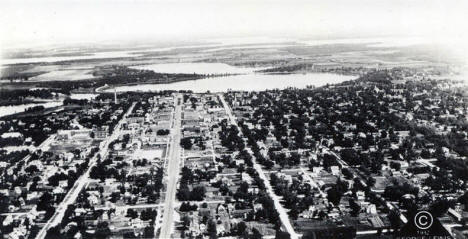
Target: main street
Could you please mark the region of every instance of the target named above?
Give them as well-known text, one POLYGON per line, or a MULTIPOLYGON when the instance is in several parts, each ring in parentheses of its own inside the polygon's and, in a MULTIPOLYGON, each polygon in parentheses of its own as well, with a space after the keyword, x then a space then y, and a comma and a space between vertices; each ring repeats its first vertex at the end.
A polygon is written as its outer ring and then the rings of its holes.
POLYGON ((177 186, 178 177, 180 169, 180 156, 181 120, 181 107, 180 103, 182 100, 180 93, 175 99, 175 111, 173 119, 172 139, 171 146, 169 153, 167 168, 167 188, 165 196, 165 200, 163 214, 163 223, 161 226, 161 230, 159 238, 170 238, 172 233, 172 228, 174 224, 173 220, 177 186))
POLYGON ((89 178, 90 172, 92 167, 95 166, 99 155, 103 158, 107 157, 109 144, 113 141, 118 138, 121 132, 121 127, 126 118, 132 111, 136 103, 133 103, 126 113, 115 127, 112 135, 105 140, 106 141, 101 142, 100 151, 91 159, 88 167, 84 174, 76 181, 74 185, 69 191, 63 200, 57 208, 54 214, 48 221, 44 227, 41 230, 36 237, 36 239, 44 239, 49 229, 59 224, 62 220, 66 210, 69 205, 73 204, 76 200, 79 194, 87 183, 89 178))
MULTIPOLYGON (((275 194, 272 187, 261 166, 257 162, 254 156, 252 154, 252 159, 254 168, 257 172, 264 183, 266 188, 267 192, 272 199, 275 207, 278 213, 282 224, 290 235, 292 239, 296 239, 300 236, 295 232, 293 227, 290 221, 287 213, 283 206, 281 205, 279 197, 275 194)), ((232 124, 236 126, 242 135, 242 131, 238 125, 233 115, 230 107, 225 100, 223 95, 219 93, 219 97, 232 124)), ((250 153, 252 152, 250 148, 246 147, 246 150, 250 153)))

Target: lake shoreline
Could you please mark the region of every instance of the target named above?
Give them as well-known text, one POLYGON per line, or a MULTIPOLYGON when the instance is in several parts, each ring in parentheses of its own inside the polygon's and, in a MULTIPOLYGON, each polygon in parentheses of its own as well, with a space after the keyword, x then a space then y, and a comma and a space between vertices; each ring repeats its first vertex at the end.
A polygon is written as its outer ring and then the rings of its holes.
POLYGON ((142 83, 113 85, 105 87, 100 87, 96 91, 96 93, 131 92, 155 92, 167 90, 173 90, 177 91, 184 90, 189 90, 200 93, 205 92, 226 92, 230 90, 251 91, 256 91, 276 89, 283 89, 292 87, 301 88, 312 86, 318 87, 329 84, 337 84, 346 81, 358 79, 358 75, 342 75, 330 73, 314 73, 298 74, 294 73, 272 74, 265 74, 254 72, 255 73, 220 77, 209 77, 201 79, 182 81, 178 82, 157 84, 151 83, 142 83))

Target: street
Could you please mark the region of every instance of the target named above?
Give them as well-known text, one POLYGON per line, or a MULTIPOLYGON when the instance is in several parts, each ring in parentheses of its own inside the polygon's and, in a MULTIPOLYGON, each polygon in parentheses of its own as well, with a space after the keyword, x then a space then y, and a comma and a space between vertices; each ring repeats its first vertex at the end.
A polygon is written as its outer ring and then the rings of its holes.
POLYGON ((53 227, 59 224, 62 220, 65 212, 69 205, 73 204, 81 191, 88 182, 89 177, 91 169, 96 163, 99 154, 103 159, 107 156, 109 144, 116 139, 117 139, 120 134, 122 124, 125 119, 132 111, 136 103, 133 103, 132 105, 119 122, 114 129, 113 134, 100 144, 104 146, 100 147, 100 151, 91 159, 88 167, 84 174, 78 178, 73 187, 69 191, 63 200, 57 208, 54 214, 48 221, 44 227, 41 230, 36 237, 36 239, 41 239, 45 238, 48 230, 53 227))
POLYGON ((172 228, 174 224, 173 218, 174 214, 174 209, 176 197, 177 185, 178 177, 180 169, 180 156, 181 120, 181 107, 178 103, 178 101, 182 101, 181 95, 177 95, 175 99, 175 112, 173 120, 172 138, 171 147, 169 153, 167 168, 167 173, 168 177, 167 182, 167 187, 165 200, 163 212, 164 212, 163 219, 163 223, 161 226, 161 230, 159 238, 170 238, 172 233, 172 228))
MULTIPOLYGON (((287 213, 283 206, 281 205, 279 197, 274 193, 273 189, 262 168, 256 161, 254 156, 252 154, 252 160, 254 165, 254 169, 258 172, 259 176, 263 181, 265 185, 267 192, 274 202, 274 205, 278 213, 283 226, 285 227, 287 231, 290 235, 292 239, 296 239, 300 237, 294 230, 290 221, 287 213)), ((219 94, 220 99, 232 124, 236 126, 241 134, 242 132, 235 119, 229 106, 226 102, 223 95, 219 94)), ((246 146, 246 150, 251 154, 251 149, 246 146)))

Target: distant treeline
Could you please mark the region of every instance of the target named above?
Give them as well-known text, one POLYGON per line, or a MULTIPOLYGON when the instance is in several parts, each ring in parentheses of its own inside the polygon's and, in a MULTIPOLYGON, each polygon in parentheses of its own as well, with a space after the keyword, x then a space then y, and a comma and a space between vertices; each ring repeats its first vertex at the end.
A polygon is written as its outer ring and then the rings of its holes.
POLYGON ((0 91, 0 98, 3 100, 9 99, 10 100, 14 100, 20 98, 31 97, 45 99, 50 99, 54 97, 53 93, 57 93, 68 94, 68 92, 66 91, 53 89, 36 89, 32 90, 24 89, 20 89, 16 90, 4 90, 0 91))
POLYGON ((201 79, 207 75, 195 74, 179 74, 159 73, 149 70, 142 70, 134 69, 124 66, 116 66, 101 73, 92 73, 95 74, 101 75, 101 78, 71 81, 58 81, 40 82, 37 86, 41 87, 58 88, 68 92, 78 89, 87 88, 97 88, 106 85, 135 84, 140 83, 150 83, 154 84, 171 83, 181 81, 201 79))
POLYGON ((345 75, 351 75, 364 73, 369 71, 372 69, 361 67, 356 67, 334 66, 328 66, 316 65, 313 63, 302 63, 296 64, 286 65, 259 70, 256 72, 265 73, 284 73, 307 72, 333 73, 345 75))
POLYGON ((260 72, 267 73, 280 72, 292 72, 301 71, 305 70, 310 69, 313 67, 313 64, 298 64, 294 65, 291 65, 275 67, 262 70, 257 71, 260 72))
POLYGON ((34 112, 40 111, 45 109, 45 107, 41 105, 37 106, 35 106, 26 108, 25 112, 29 113, 34 112))
POLYGON ((369 82, 385 84, 391 84, 391 81, 396 79, 396 77, 390 73, 392 73, 392 71, 388 70, 380 70, 378 71, 371 71, 357 79, 356 82, 369 82))
POLYGON ((57 89, 36 89, 32 90, 24 89, 15 89, 13 90, 0 90, 0 105, 16 105, 30 103, 35 103, 34 99, 30 99, 28 98, 47 99, 53 99, 54 95, 59 93, 64 94, 69 94, 69 92, 65 90, 57 89))

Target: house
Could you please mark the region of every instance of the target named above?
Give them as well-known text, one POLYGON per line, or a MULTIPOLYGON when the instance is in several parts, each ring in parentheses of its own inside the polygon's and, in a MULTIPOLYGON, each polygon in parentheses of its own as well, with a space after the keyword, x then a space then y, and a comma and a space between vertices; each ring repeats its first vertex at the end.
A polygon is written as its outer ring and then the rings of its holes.
POLYGON ((26 197, 26 201, 31 202, 38 200, 40 196, 39 195, 37 191, 33 191, 33 192, 28 193, 26 197))
POLYGON ((309 206, 308 210, 304 210, 299 216, 305 218, 313 218, 315 214, 316 210, 316 206, 312 205, 310 206, 309 206))
POLYGON ((255 203, 253 206, 254 213, 255 212, 259 211, 257 210, 262 210, 263 209, 263 205, 259 203, 255 203))
POLYGON ((223 224, 218 224, 216 228, 217 234, 221 234, 225 232, 226 232, 226 230, 223 224))
POLYGON ((375 204, 369 204, 366 209, 366 213, 371 214, 377 214, 377 209, 375 204))
POLYGON ((134 218, 136 219, 132 219, 131 222, 131 227, 135 229, 141 229, 145 227, 143 226, 145 226, 143 221, 139 218, 134 218))
POLYGON ((65 190, 64 189, 60 187, 57 187, 52 190, 54 191, 52 191, 54 195, 56 195, 65 194, 65 190))
POLYGON ((22 193, 22 188, 18 186, 14 187, 14 195, 16 196, 20 196, 22 193))
POLYGON ((128 125, 128 129, 132 131, 136 131, 136 130, 140 129, 140 124, 136 123, 131 123, 129 124, 128 125))
POLYGON ((337 166, 332 166, 331 165, 330 170, 332 174, 332 175, 336 176, 340 174, 340 168, 337 166))
POLYGON ((94 134, 94 138, 99 140, 107 138, 108 134, 108 126, 106 125, 107 126, 98 127, 94 127, 92 130, 92 131, 94 134))
POLYGON ((313 167, 313 174, 314 176, 318 176, 322 170, 324 168, 322 167, 313 167))
POLYGON ((243 181, 250 185, 251 184, 253 183, 253 178, 248 174, 243 172, 241 175, 242 181, 243 181))
POLYGON ((83 208, 76 208, 74 211, 76 216, 80 216, 85 214, 88 212, 83 208))
POLYGON ((242 164, 246 164, 245 163, 244 159, 236 159, 235 161, 235 165, 238 166, 242 164))
POLYGON ((283 178, 287 183, 289 185, 291 185, 293 181, 292 175, 284 175, 283 178))
POLYGON ((363 191, 358 191, 357 190, 356 195, 357 200, 362 201, 366 200, 365 199, 365 192, 363 191))
POLYGON ((127 118, 127 122, 128 124, 137 123, 135 124, 142 125, 144 122, 145 118, 140 116, 132 115, 128 117, 127 118))
POLYGON ((95 195, 90 195, 87 199, 91 206, 92 205, 97 205, 99 202, 99 200, 97 196, 95 195))
POLYGON ((65 152, 61 154, 60 153, 60 158, 66 161, 72 161, 74 157, 74 154, 70 152, 65 152))
POLYGON ((205 232, 207 227, 206 226, 205 224, 201 223, 199 227, 200 231, 199 229, 200 232, 205 232))
POLYGON ((217 208, 216 209, 216 213, 218 214, 222 214, 226 212, 227 212, 227 208, 222 204, 218 204, 217 208))
POLYGON ((9 225, 14 221, 12 216, 13 215, 9 214, 4 218, 2 225, 3 223, 3 226, 7 226, 9 225))
POLYGON ((77 232, 73 238, 76 239, 82 239, 82 236, 81 232, 78 232, 78 234, 77 232))
POLYGON ((62 180, 60 181, 59 182, 59 187, 63 188, 67 188, 68 186, 68 180, 62 180))
POLYGON ((231 218, 239 218, 246 219, 249 212, 253 210, 251 209, 237 209, 233 210, 230 214, 231 218))
POLYGON ((9 194, 10 194, 8 189, 0 189, 0 194, 5 196, 9 196, 9 194))
POLYGON ((260 192, 259 188, 257 187, 249 187, 247 191, 248 193, 257 194, 260 192))
POLYGON ((16 239, 25 238, 28 232, 25 226, 24 225, 20 225, 20 226, 14 228, 12 232, 8 234, 7 238, 12 239, 16 239))

